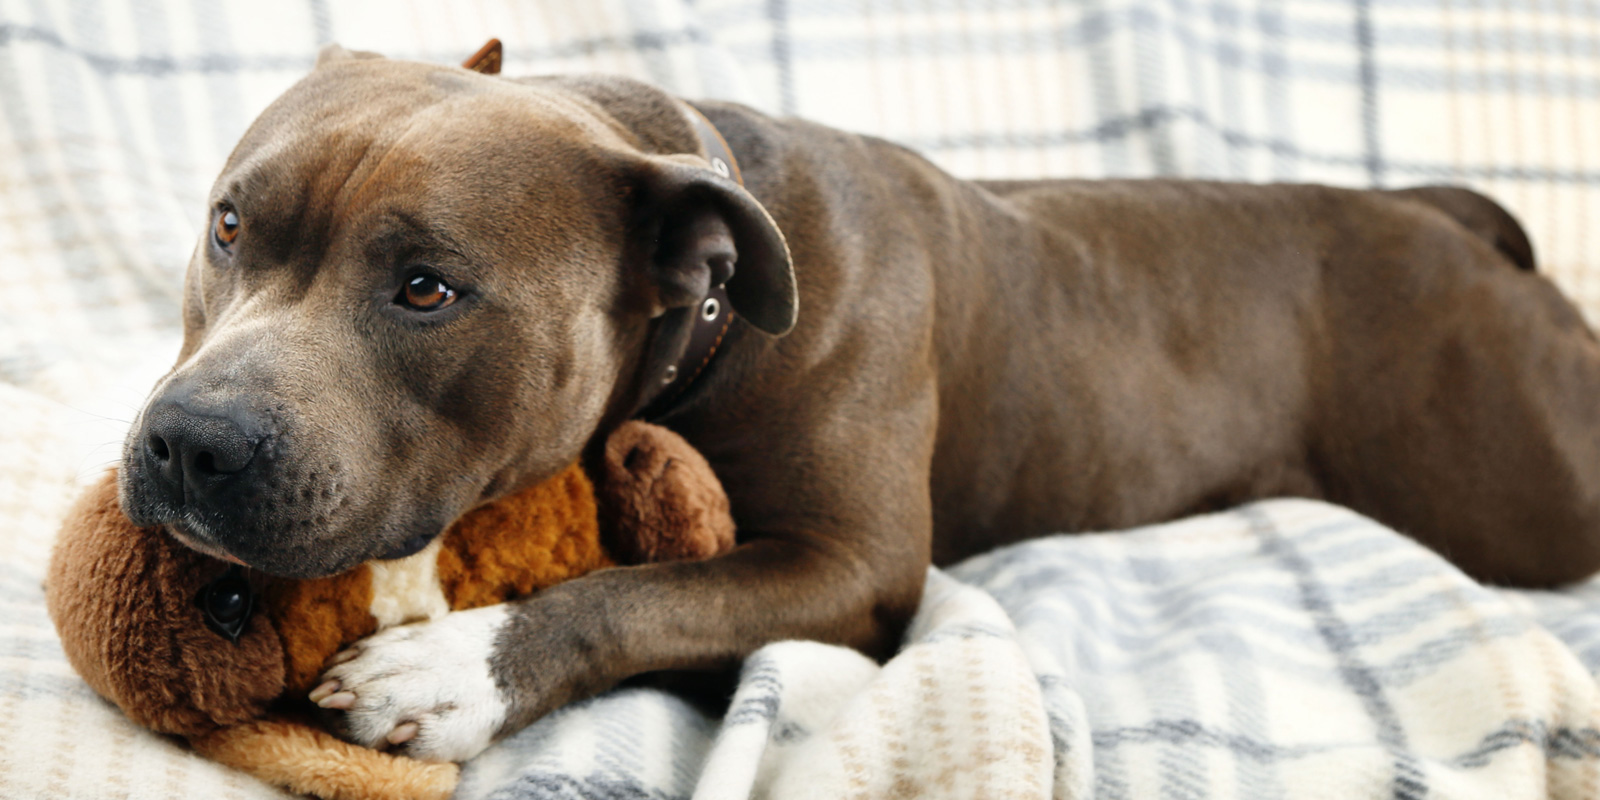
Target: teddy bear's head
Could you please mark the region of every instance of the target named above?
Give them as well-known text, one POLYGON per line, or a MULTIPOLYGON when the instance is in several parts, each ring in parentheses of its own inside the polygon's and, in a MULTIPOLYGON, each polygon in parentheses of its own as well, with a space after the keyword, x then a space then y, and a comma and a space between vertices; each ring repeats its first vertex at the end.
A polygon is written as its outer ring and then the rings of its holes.
POLYGON ((606 542, 628 563, 711 557, 733 547, 733 525, 726 497, 705 459, 678 436, 656 426, 630 421, 608 439, 598 490, 576 464, 543 482, 472 510, 420 553, 396 561, 372 562, 332 577, 304 580, 272 577, 189 550, 157 528, 135 528, 119 510, 114 474, 106 476, 80 499, 63 524, 48 575, 47 600, 68 658, 95 691, 118 705, 134 722, 159 732, 193 737, 262 718, 279 698, 299 699, 313 686, 327 659, 341 648, 383 627, 427 619, 451 611, 502 602, 615 563, 602 545, 598 506, 608 509, 606 542))
POLYGON ((284 689, 285 665, 281 641, 270 621, 247 608, 263 589, 259 575, 253 580, 226 563, 189 550, 155 529, 134 529, 117 506, 115 478, 109 475, 80 498, 64 522, 47 578, 50 610, 70 662, 96 692, 117 704, 136 723, 164 733, 193 734, 257 718, 284 689), (244 620, 235 637, 219 631, 216 627, 244 620))

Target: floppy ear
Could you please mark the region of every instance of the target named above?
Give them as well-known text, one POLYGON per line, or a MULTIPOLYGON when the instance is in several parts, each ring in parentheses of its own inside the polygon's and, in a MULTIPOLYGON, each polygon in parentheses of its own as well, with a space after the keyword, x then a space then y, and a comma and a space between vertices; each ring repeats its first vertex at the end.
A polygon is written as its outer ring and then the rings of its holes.
POLYGON ((645 159, 638 174, 639 224, 648 269, 655 293, 655 313, 698 305, 714 285, 725 285, 733 310, 761 331, 780 337, 795 325, 798 301, 793 269, 784 237, 760 203, 738 184, 712 171, 698 158, 669 156, 645 159))

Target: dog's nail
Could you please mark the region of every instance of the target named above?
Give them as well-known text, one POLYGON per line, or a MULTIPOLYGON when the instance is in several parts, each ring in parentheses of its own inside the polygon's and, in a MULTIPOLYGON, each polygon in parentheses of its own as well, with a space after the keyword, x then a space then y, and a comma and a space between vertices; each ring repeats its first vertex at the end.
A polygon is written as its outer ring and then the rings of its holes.
POLYGON ((318 686, 309 693, 308 698, 314 703, 320 704, 323 699, 338 691, 342 684, 337 680, 329 680, 318 686))
POLYGON ((346 710, 353 706, 357 696, 352 692, 342 691, 327 696, 315 703, 323 708, 346 710))
POLYGON ((352 649, 338 652, 328 660, 328 665, 331 666, 344 663, 353 659, 358 655, 358 651, 352 649))
POLYGON ((388 742, 393 745, 400 745, 410 740, 415 737, 419 729, 419 725, 414 722, 407 722, 398 726, 386 736, 388 742))

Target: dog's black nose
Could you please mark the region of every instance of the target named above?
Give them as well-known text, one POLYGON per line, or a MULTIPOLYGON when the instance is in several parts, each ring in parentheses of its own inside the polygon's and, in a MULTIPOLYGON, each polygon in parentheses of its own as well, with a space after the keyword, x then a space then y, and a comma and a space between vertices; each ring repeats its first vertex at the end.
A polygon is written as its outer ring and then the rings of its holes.
POLYGON ((152 405, 145 417, 144 443, 145 459, 173 505, 183 505, 186 496, 191 500, 206 499, 233 476, 246 470, 254 459, 261 437, 246 429, 259 427, 237 414, 224 411, 196 413, 179 400, 164 400, 152 405))

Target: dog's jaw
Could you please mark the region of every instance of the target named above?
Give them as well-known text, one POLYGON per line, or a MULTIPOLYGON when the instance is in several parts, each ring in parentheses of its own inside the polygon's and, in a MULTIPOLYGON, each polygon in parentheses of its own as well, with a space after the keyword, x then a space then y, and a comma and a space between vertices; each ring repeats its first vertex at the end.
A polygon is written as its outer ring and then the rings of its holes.
POLYGON ((447 614, 435 620, 391 628, 369 637, 333 659, 336 663, 324 676, 327 682, 312 695, 321 707, 343 711, 334 722, 350 740, 367 747, 387 747, 411 757, 429 761, 465 761, 488 747, 506 720, 509 705, 490 668, 496 639, 508 616, 506 609, 498 605, 447 614), (407 740, 396 734, 403 730, 413 734, 407 740))

